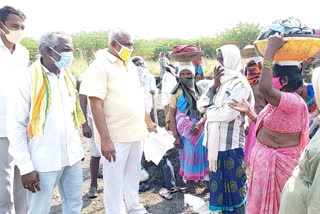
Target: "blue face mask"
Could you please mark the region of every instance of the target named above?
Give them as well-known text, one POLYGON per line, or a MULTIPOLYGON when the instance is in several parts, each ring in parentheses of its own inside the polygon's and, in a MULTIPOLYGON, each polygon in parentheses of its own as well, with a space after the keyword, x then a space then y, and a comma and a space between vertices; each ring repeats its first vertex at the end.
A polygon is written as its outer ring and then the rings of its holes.
POLYGON ((53 50, 61 57, 59 61, 54 60, 51 56, 51 58, 54 62, 57 68, 61 70, 61 69, 68 68, 72 65, 73 59, 74 58, 73 53, 72 51, 68 52, 62 52, 60 53, 55 50, 52 47, 52 51, 53 50))

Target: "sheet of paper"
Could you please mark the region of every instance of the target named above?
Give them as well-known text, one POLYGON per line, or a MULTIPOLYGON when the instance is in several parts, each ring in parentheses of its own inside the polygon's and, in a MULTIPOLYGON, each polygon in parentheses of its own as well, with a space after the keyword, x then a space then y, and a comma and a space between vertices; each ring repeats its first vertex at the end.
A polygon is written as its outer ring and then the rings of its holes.
POLYGON ((173 144, 175 140, 175 138, 171 135, 163 128, 157 127, 157 130, 158 134, 153 132, 149 134, 149 138, 145 141, 144 146, 144 154, 147 161, 153 161, 157 166, 167 151, 173 148, 174 146, 173 144))

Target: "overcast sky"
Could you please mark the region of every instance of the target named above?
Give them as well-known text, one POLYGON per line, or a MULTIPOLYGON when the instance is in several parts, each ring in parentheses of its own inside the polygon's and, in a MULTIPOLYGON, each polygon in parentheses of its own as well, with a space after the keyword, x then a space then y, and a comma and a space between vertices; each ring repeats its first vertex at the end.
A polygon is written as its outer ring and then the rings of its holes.
POLYGON ((217 33, 234 26, 240 22, 254 23, 265 26, 277 19, 292 16, 299 18, 310 27, 316 28, 320 28, 320 0, 305 0, 301 1, 295 0, 270 0, 266 1, 250 0, 159 0, 57 0, 1 0, 0 6, 9 5, 13 6, 23 11, 27 15, 26 30, 26 35, 37 38, 46 32, 62 30, 68 33, 74 33, 82 31, 89 31, 108 30, 116 27, 120 27, 128 30, 137 38, 149 39, 162 37, 173 38, 182 38, 186 39, 204 36, 212 37, 217 33))

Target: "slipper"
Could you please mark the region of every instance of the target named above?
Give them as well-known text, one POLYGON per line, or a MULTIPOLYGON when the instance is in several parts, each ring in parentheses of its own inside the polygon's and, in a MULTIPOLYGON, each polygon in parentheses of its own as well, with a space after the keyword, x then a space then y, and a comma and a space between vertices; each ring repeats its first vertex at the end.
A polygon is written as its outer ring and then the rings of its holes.
POLYGON ((182 190, 178 187, 176 186, 174 186, 174 187, 170 189, 170 193, 174 193, 182 190))
POLYGON ((169 190, 171 191, 169 192, 174 193, 180 191, 182 191, 180 192, 186 191, 187 188, 185 187, 181 187, 175 186, 169 190))
POLYGON ((100 172, 97 176, 98 179, 102 179, 103 178, 103 174, 100 174, 100 172))
POLYGON ((165 188, 161 188, 159 191, 159 195, 168 200, 170 200, 174 197, 170 194, 170 191, 169 190, 165 188))
POLYGON ((97 188, 93 187, 91 187, 88 193, 88 197, 91 199, 93 199, 97 197, 98 195, 97 188))

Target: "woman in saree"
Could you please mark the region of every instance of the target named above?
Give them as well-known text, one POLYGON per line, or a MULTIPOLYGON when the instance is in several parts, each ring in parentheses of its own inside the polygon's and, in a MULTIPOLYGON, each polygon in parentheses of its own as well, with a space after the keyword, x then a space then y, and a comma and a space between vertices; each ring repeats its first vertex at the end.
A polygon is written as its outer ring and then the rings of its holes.
POLYGON ((303 85, 301 72, 298 65, 282 66, 276 63, 273 67, 273 59, 276 52, 282 47, 285 42, 282 35, 276 34, 268 39, 259 86, 260 91, 264 96, 268 104, 257 116, 245 101, 234 100, 234 103, 228 104, 233 108, 246 114, 251 120, 256 122, 256 131, 257 141, 252 150, 250 160, 251 172, 247 200, 247 207, 246 212, 250 214, 277 214, 279 211, 281 193, 285 184, 298 163, 301 153, 308 142, 308 128, 309 118, 307 106, 302 98, 295 91, 303 85))
POLYGON ((194 76, 195 78, 195 71, 194 66, 190 63, 179 66, 179 83, 173 91, 170 100, 170 116, 169 128, 173 133, 174 137, 176 138, 175 145, 179 150, 180 164, 180 171, 179 173, 187 183, 187 190, 191 193, 195 193, 194 181, 208 180, 209 176, 209 172, 207 156, 207 149, 202 144, 203 138, 205 117, 204 117, 197 111, 196 102, 200 96, 199 90, 195 83, 194 76))
MULTIPOLYGON (((292 175, 286 184, 283 190, 281 199, 280 208, 279 214, 291 214, 295 213, 304 214, 316 214, 320 213, 320 131, 318 130, 305 149, 302 155, 298 165, 295 169, 292 175)), ((320 105, 320 66, 313 71, 313 75, 312 80, 314 86, 319 86, 315 88, 315 99, 318 109, 320 105)))
POLYGON ((205 127, 205 134, 204 143, 208 148, 208 156, 210 172, 210 209, 213 213, 234 214, 242 214, 245 212, 246 190, 246 174, 244 168, 244 153, 245 133, 244 129, 245 119, 245 115, 229 107, 228 103, 235 99, 243 99, 253 101, 253 97, 252 90, 247 80, 241 72, 241 57, 239 48, 233 45, 226 45, 217 50, 217 58, 218 62, 214 72, 214 80, 198 101, 197 106, 199 111, 205 113, 207 120, 205 127))

